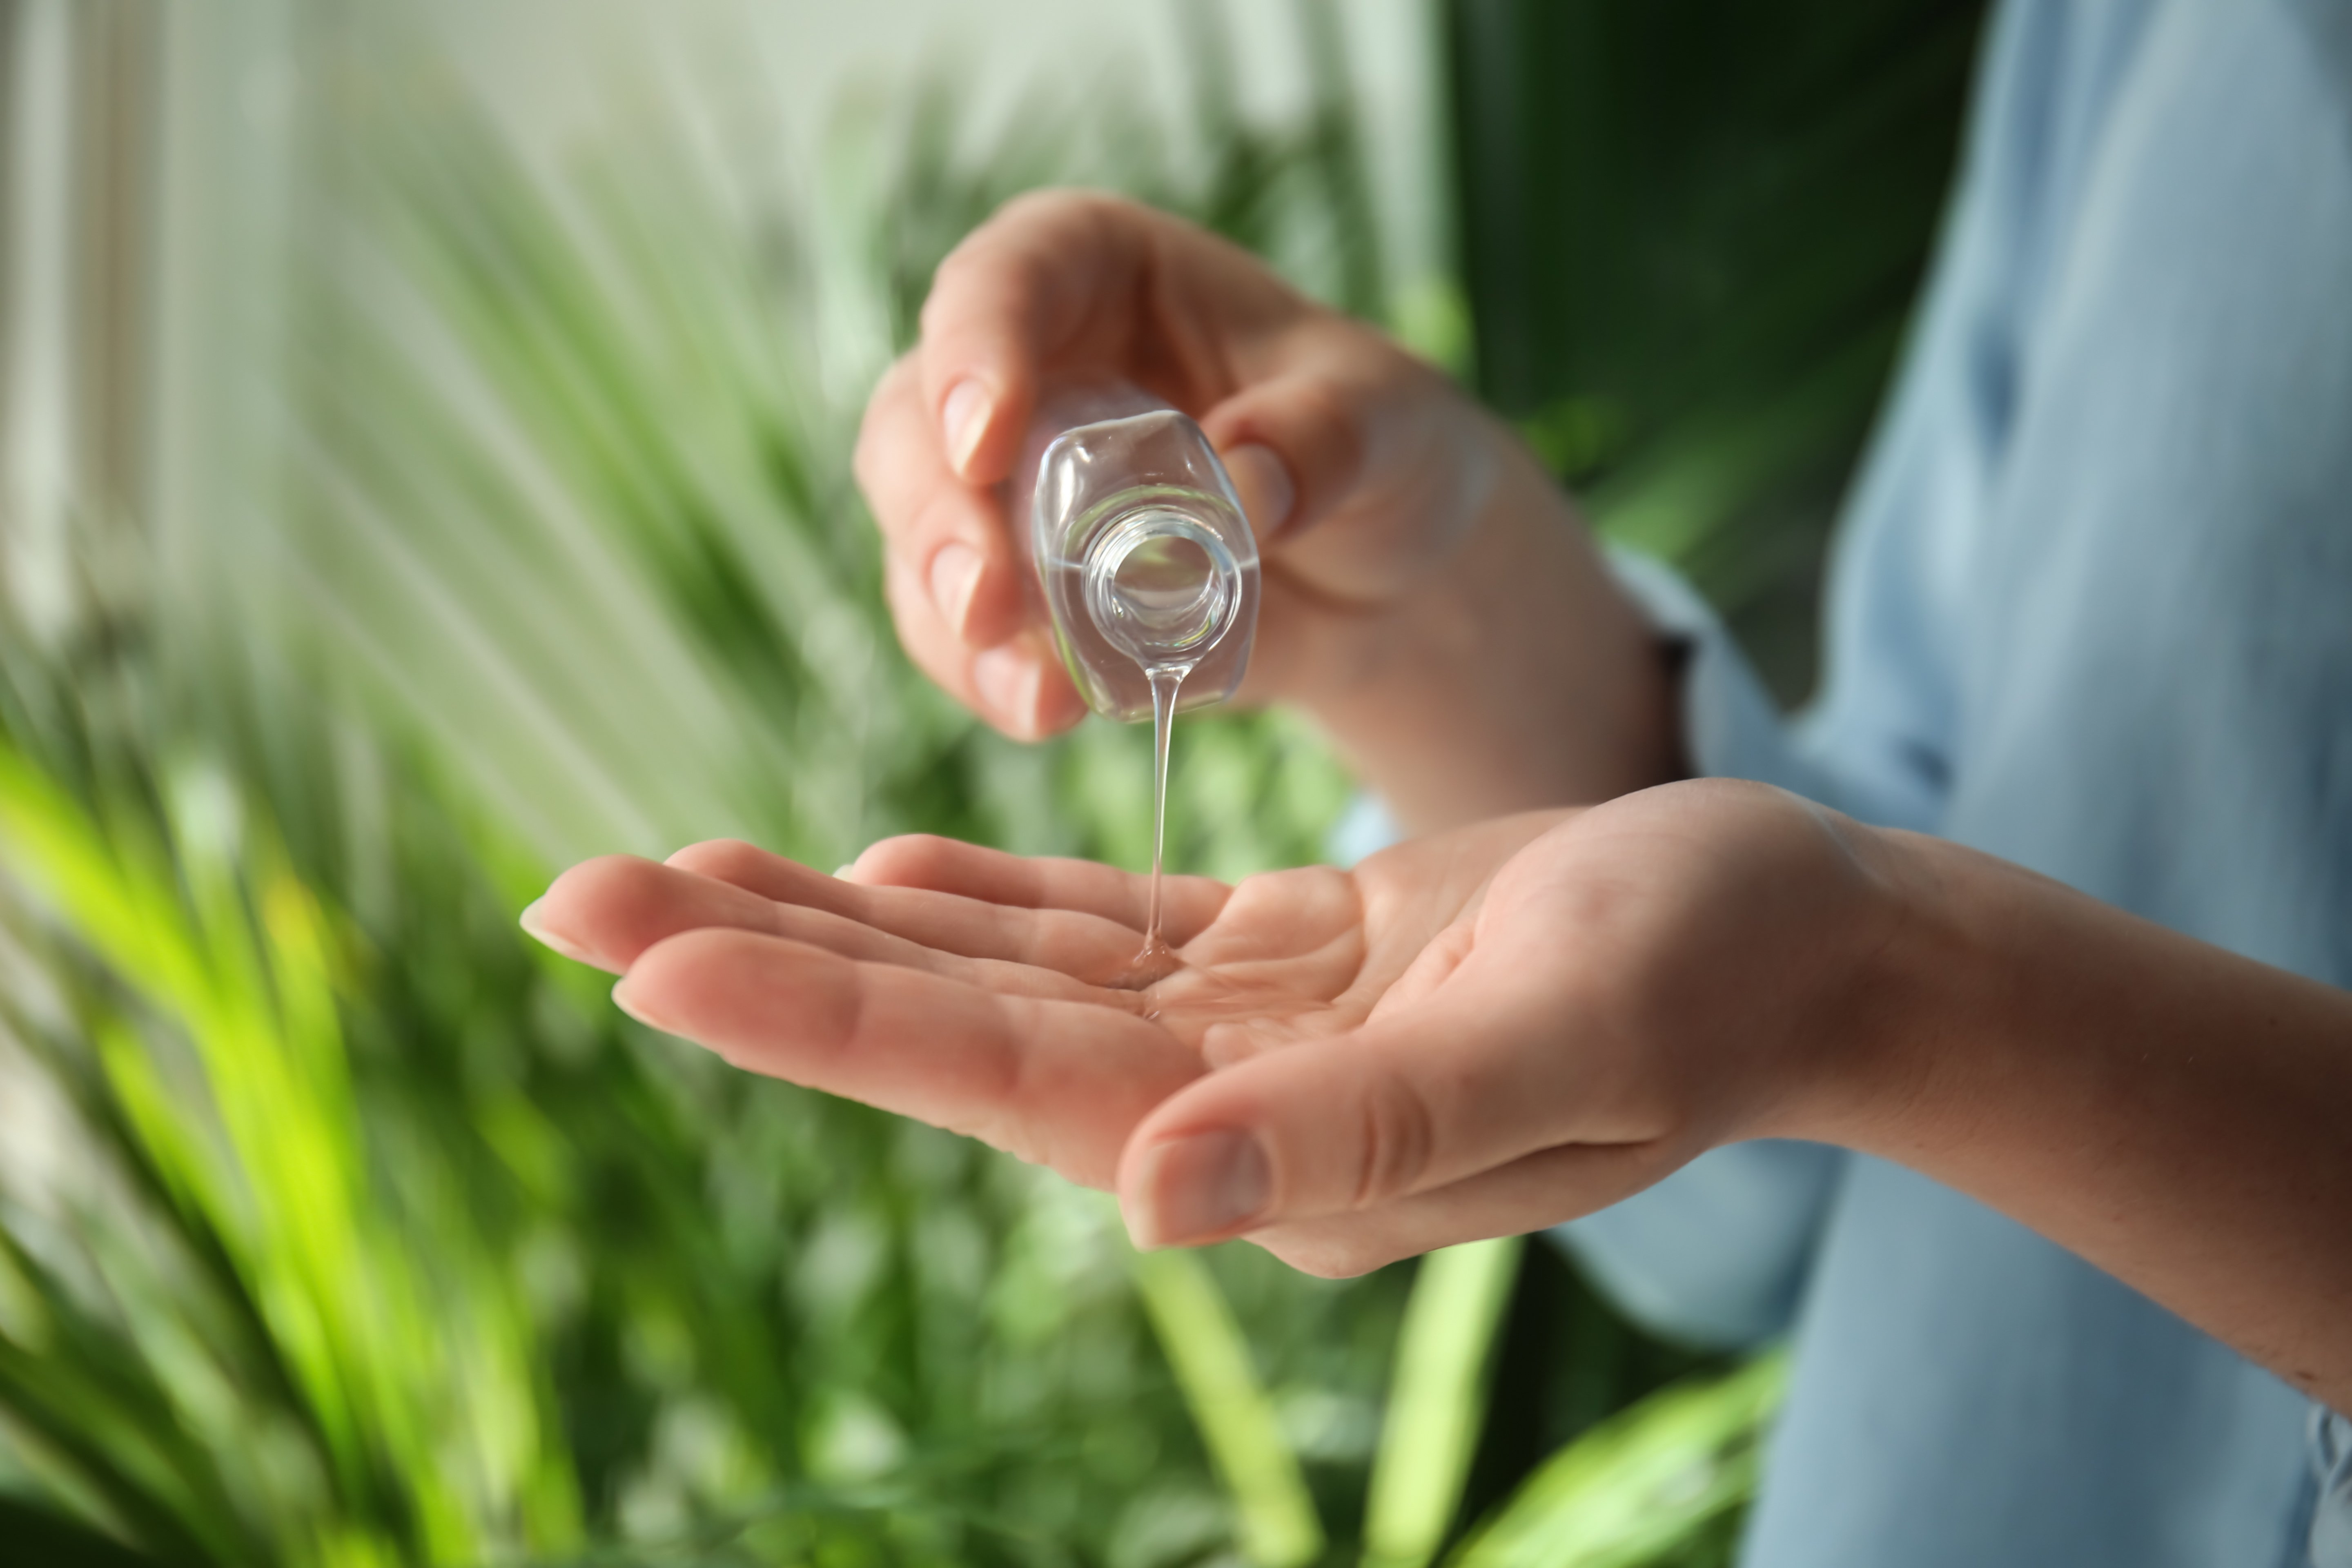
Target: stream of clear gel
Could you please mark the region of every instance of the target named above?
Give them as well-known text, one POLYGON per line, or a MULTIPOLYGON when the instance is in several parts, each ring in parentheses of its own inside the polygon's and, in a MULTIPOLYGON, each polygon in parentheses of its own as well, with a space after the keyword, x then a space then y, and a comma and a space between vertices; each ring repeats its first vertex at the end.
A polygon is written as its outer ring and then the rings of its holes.
POLYGON ((1145 942, 1135 958, 1112 985, 1116 989, 1142 990, 1181 969, 1182 962, 1162 937, 1164 841, 1171 740, 1178 694, 1184 678, 1195 668, 1192 661, 1144 666, 1153 700, 1154 747, 1154 818, 1152 863, 1145 942))

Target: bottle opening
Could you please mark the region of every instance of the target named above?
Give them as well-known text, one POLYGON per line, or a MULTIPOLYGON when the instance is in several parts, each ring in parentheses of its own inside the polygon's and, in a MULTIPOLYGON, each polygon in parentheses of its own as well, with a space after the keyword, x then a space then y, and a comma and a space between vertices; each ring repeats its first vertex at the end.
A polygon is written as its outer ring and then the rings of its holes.
POLYGON ((1150 508, 1104 529, 1087 553, 1085 596, 1089 613, 1107 640, 1145 666, 1201 653, 1225 630, 1240 595, 1240 571, 1224 542, 1199 521, 1172 510, 1150 508))
POLYGON ((1119 562, 1114 573, 1114 588, 1119 598, 1144 625, 1172 628, 1189 625, 1199 616, 1217 591, 1214 564, 1207 551, 1195 541, 1178 534, 1144 539, 1119 562))

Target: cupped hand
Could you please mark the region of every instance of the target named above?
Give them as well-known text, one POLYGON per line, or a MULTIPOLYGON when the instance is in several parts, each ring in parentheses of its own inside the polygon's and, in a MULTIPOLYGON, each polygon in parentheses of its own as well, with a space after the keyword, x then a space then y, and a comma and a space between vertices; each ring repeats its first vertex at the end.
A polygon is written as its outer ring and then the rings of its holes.
POLYGON ((1378 620, 1460 548, 1504 464, 1533 468, 1505 432, 1440 374, 1373 330, 1308 300, 1242 249, 1168 215, 1098 193, 1049 192, 1014 200, 942 262, 921 316, 921 342, 886 375, 870 400, 857 448, 856 474, 886 540, 887 595, 904 646, 932 679, 1010 735, 1032 739, 1074 724, 1085 710, 1024 592, 1021 563, 995 488, 1017 459, 1040 391, 1062 383, 1131 382, 1197 417, 1225 461, 1265 552, 1261 615, 1247 695, 1299 700, 1357 674, 1362 659, 1349 633, 1378 620))
POLYGON ((1869 1036, 1867 961, 1901 909, 1877 835, 1766 786, 1700 781, 1661 787, 1586 810, 1506 818, 1402 845, 1346 871, 1307 868, 1224 883, 1171 879, 1165 925, 1185 967, 1145 991, 1116 987, 1141 945, 1146 879, 1087 862, 1026 859, 928 837, 884 841, 836 879, 735 842, 698 845, 660 864, 616 856, 574 867, 524 916, 527 928, 563 953, 624 974, 614 998, 651 1026, 699 1041, 735 1064, 967 1132, 1089 1185, 1115 1187, 1139 1245, 1192 1244, 1243 1235, 1307 1271, 1345 1275, 1455 1241, 1528 1230, 1605 1206, 1721 1142, 1802 1129, 1869 1036))

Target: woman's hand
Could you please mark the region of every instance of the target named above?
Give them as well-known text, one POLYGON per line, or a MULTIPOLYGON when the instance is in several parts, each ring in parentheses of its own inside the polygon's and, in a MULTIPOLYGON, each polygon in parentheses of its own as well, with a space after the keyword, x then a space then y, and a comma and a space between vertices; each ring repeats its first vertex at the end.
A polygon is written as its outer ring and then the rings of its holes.
POLYGON ((2342 1410, 2352 1395, 2352 995, 2189 940, 1988 857, 1919 836, 1873 830, 1763 785, 1702 780, 1643 792, 1587 810, 1510 817, 1399 846, 1358 868, 1172 883, 1167 924, 1187 967, 1142 993, 1112 988, 1141 944, 1144 880, 1084 862, 1031 861, 932 838, 886 840, 838 881, 736 843, 696 846, 666 865, 613 857, 566 872, 524 921, 558 950, 625 974, 615 998, 653 1026, 701 1041, 738 1064, 962 1131, 1119 1194, 1132 1233, 1147 1247, 1245 1236, 1305 1270, 1345 1275, 1439 1246, 1570 1219, 1632 1194, 1713 1145, 1761 1134, 1818 1139, 1898 1161, 2031 1225, 2342 1410))
POLYGON ((868 405, 856 471, 886 540, 887 595, 905 647, 932 679, 1011 735, 1032 739, 1074 724, 1085 709, 1032 613, 996 489, 1020 452, 1039 391, 1057 382, 1121 379, 1144 386, 1197 417, 1226 462, 1263 547, 1261 623, 1244 696, 1298 704, 1318 718, 1403 820, 1423 829, 1540 805, 1598 799, 1672 776, 1674 752, 1666 678, 1647 627, 1615 589, 1564 500, 1509 432, 1441 375, 1371 329, 1306 300, 1248 254, 1175 218, 1110 196, 1060 191, 1013 201, 942 263, 923 312, 921 342, 887 374, 868 405))
POLYGON ((566 872, 525 922, 559 951, 625 974, 615 999, 653 1026, 703 1042, 734 1063, 968 1132, 1091 1185, 1117 1187, 1135 1237, 1147 1247, 1245 1235, 1303 1269, 1345 1275, 1457 1240, 1527 1230, 1593 1210, 1652 1183, 1714 1143, 1780 1129, 1863 1029, 1861 967, 1893 909, 1868 834, 1843 819, 1763 786, 1707 782, 1648 792, 1590 810, 1507 818, 1396 847, 1349 872, 1310 868, 1225 884, 1180 877, 1170 885, 1168 931, 1187 967, 1141 993, 1111 988, 1141 945, 1145 879, 1084 862, 1025 859, 934 838, 886 840, 838 880, 737 843, 698 845, 664 865, 613 857, 566 872))

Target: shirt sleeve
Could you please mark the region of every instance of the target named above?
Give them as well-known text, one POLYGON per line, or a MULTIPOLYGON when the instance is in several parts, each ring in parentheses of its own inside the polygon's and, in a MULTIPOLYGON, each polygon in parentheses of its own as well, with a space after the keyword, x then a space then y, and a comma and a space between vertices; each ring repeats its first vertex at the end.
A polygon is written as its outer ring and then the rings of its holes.
MULTIPOLYGON (((1659 1184, 1598 1214, 1554 1228, 1550 1235, 1622 1309, 1652 1331, 1694 1345, 1734 1349, 1783 1332, 1793 1317, 1814 1246, 1845 1163, 1843 1152, 1823 1145, 1761 1140, 1712 1151, 1659 1184)), ((1903 826, 1919 826, 1937 779, 1926 745, 1887 734, 1923 711, 1925 704, 1905 704, 1884 688, 1843 694, 1827 723, 1792 724, 1784 717, 1717 615, 1674 570, 1645 555, 1612 549, 1610 568, 1657 632, 1682 647, 1682 731, 1686 753, 1698 774, 1766 782, 1868 819, 1903 826), (1840 767, 1841 753, 1866 736, 1864 750, 1893 761, 1892 767, 1840 767)), ((1349 865, 1399 839, 1401 831, 1373 796, 1362 795, 1334 830, 1328 847, 1334 863, 1349 865)), ((1927 667, 1916 647, 1884 651, 1892 663, 1927 667)))
POLYGON ((1840 793, 1829 770, 1808 758, 1758 676, 1712 608, 1675 571, 1648 556, 1612 547, 1608 559, 1613 574, 1659 634, 1682 648, 1683 739, 1695 772, 1703 776, 1748 779, 1776 785, 1833 805, 1840 793))
MULTIPOLYGON (((1621 551, 1611 557, 1617 579, 1661 632, 1685 648, 1682 725, 1686 754, 1697 773, 1771 783, 1874 825, 1936 832, 1947 814, 1958 741, 1964 588, 1995 470, 2010 437, 2021 342, 2042 291, 2041 215, 2068 201, 2063 146, 2084 132, 2047 103, 2095 100, 2096 95, 2053 90, 2054 51, 2038 47, 2032 27, 2001 26, 1988 59, 1958 191, 1900 374, 1842 519, 1824 606, 1825 681, 1807 712, 1793 721, 1781 714, 1722 622, 1697 594, 1662 563, 1621 551)), ((1701 1343, 1733 1346, 1780 1332, 1792 1317, 1818 1237, 1851 1162, 1842 1152, 1816 1145, 1757 1142, 1715 1151, 1635 1197, 1553 1233, 1624 1306, 1658 1331, 1701 1343)))

